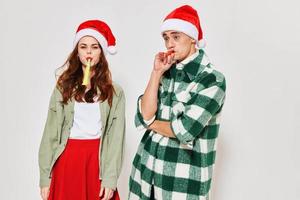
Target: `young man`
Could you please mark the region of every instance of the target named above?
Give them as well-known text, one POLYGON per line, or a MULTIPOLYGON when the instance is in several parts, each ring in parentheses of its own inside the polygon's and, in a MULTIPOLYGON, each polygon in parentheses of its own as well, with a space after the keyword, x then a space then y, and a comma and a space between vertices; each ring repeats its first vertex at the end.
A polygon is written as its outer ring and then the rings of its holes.
POLYGON ((154 66, 146 89, 143 95, 139 97, 135 123, 137 127, 147 129, 141 141, 136 155, 133 162, 133 167, 129 183, 130 189, 129 200, 141 199, 176 200, 208 200, 216 151, 216 140, 219 128, 219 119, 225 97, 225 78, 221 73, 213 69, 202 48, 204 44, 198 14, 192 7, 186 5, 176 9, 167 16, 162 25, 162 34, 168 53, 158 53, 155 57, 154 66))

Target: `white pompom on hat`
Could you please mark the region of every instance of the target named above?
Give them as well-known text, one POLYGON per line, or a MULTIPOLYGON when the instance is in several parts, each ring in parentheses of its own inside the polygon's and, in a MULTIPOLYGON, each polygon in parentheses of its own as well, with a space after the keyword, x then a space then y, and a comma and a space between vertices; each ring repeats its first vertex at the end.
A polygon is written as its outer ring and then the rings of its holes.
POLYGON ((116 46, 116 40, 110 28, 105 22, 98 20, 89 20, 80 24, 76 32, 75 38, 74 39, 73 46, 75 47, 81 38, 85 36, 91 36, 95 38, 98 41, 102 48, 105 54, 107 52, 113 55, 117 53, 116 46))
POLYGON ((170 31, 170 30, 179 31, 184 33, 192 38, 196 40, 196 48, 201 49, 199 48, 204 48, 206 44, 203 38, 203 33, 200 24, 200 20, 197 12, 195 9, 188 5, 184 5, 184 6, 179 7, 174 10, 165 18, 161 27, 161 32, 170 31))

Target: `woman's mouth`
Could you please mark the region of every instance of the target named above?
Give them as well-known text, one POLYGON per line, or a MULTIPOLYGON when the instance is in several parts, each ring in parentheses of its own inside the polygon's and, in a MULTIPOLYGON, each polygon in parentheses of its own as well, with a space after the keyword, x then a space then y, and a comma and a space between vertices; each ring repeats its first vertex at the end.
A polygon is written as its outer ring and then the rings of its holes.
POLYGON ((92 57, 86 57, 86 61, 92 61, 92 57))

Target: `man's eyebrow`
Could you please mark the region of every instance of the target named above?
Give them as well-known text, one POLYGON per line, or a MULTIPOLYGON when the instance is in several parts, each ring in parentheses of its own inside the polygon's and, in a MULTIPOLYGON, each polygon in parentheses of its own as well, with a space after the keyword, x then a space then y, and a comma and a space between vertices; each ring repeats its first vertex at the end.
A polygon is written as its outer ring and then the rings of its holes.
POLYGON ((169 34, 180 34, 180 32, 176 31, 172 32, 169 34))
MULTIPOLYGON (((174 34, 179 34, 181 33, 177 31, 173 31, 169 34, 176 35, 174 34)), ((163 37, 168 35, 165 33, 164 32, 162 36, 163 36, 163 37)))

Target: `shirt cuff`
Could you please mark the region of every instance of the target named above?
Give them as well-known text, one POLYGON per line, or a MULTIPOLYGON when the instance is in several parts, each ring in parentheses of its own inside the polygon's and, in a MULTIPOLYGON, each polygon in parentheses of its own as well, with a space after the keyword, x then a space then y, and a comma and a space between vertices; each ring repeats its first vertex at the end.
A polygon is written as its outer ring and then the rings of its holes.
MULTIPOLYGON (((156 117, 156 115, 155 115, 149 120, 147 120, 143 119, 144 123, 148 126, 149 126, 155 121, 156 117)), ((141 99, 140 97, 138 101, 140 101, 138 103, 139 111, 142 115, 141 103, 141 99)))
POLYGON ((176 119, 172 119, 171 122, 171 129, 173 132, 175 136, 179 141, 180 143, 180 147, 183 147, 181 148, 192 150, 194 146, 194 144, 193 140, 187 141, 185 137, 184 137, 185 135, 180 134, 184 131, 179 127, 182 127, 182 125, 178 125, 182 123, 180 121, 176 119))

